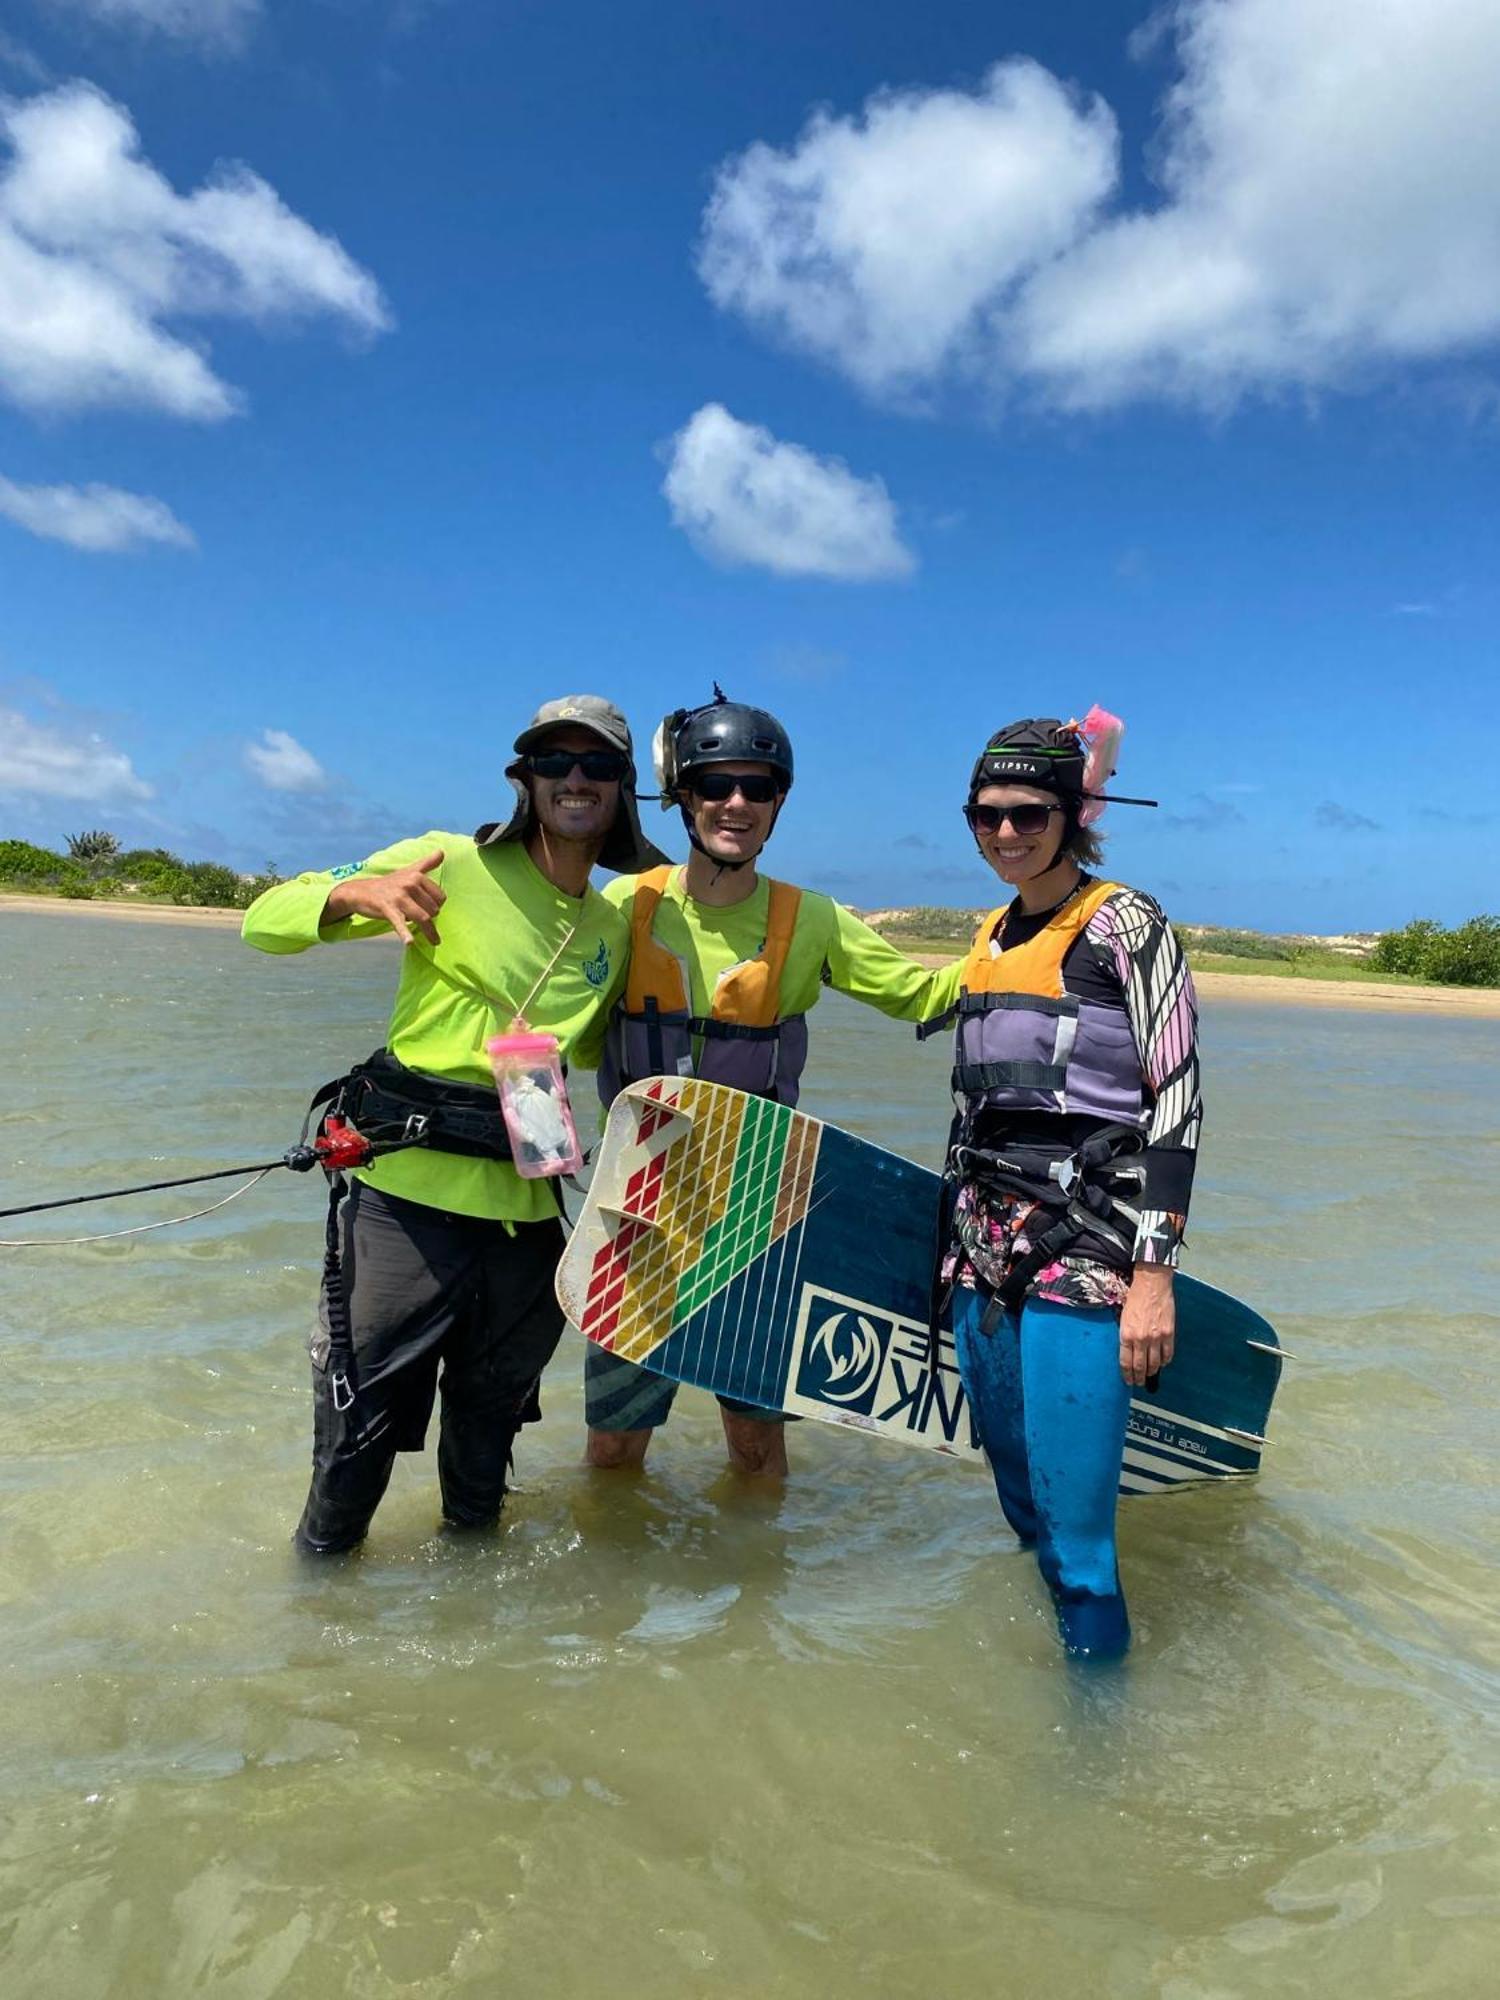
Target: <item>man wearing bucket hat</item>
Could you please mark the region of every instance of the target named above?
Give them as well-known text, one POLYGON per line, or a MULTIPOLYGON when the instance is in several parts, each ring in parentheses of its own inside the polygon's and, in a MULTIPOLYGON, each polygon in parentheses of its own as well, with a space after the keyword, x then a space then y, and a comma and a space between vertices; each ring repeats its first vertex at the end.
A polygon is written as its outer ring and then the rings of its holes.
POLYGON ((595 1062, 609 1010, 624 985, 629 923, 589 885, 594 864, 632 873, 665 860, 639 828, 630 729, 621 711, 597 695, 547 701, 518 736, 506 774, 517 796, 510 818, 481 826, 472 837, 436 830, 327 871, 305 873, 264 893, 245 914, 245 941, 273 955, 394 932, 405 948, 385 1047, 317 1098, 370 1137, 389 1133, 398 1147, 334 1179, 322 1297, 313 1341, 314 1447, 311 1488, 294 1543, 310 1555, 347 1551, 362 1541, 400 1451, 421 1450, 435 1399, 442 1396, 438 1464, 444 1522, 453 1530, 488 1526, 499 1517, 513 1441, 521 1425, 539 1417, 535 1385, 562 1332, 552 1278, 563 1240, 553 1185, 517 1174, 485 1047, 518 1020, 556 1038, 563 1061, 595 1062))

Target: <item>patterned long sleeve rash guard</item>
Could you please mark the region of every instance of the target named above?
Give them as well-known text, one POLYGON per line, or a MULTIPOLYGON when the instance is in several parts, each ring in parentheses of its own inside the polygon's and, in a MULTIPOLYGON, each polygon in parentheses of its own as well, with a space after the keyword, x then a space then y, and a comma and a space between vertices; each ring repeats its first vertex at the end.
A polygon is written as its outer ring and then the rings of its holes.
MULTIPOLYGON (((1191 976, 1172 929, 1152 897, 1124 887, 1098 908, 1064 965, 1064 988, 1081 996, 1124 1001, 1151 1107, 1146 1133, 1147 1180, 1136 1226, 1135 1262, 1177 1264, 1201 1123, 1196 1001, 1191 976), (1171 1183, 1176 1197, 1171 1207, 1152 1200, 1152 1178, 1171 1183)), ((959 1282, 999 1285, 1014 1261, 1028 1253, 1036 1205, 1021 1196, 983 1193, 967 1183, 959 1192, 955 1221, 964 1257, 957 1260, 959 1282)), ((1127 1276, 1089 1258, 1065 1255, 1039 1272, 1030 1289, 1035 1297, 1069 1305, 1119 1307, 1129 1289, 1127 1276)))

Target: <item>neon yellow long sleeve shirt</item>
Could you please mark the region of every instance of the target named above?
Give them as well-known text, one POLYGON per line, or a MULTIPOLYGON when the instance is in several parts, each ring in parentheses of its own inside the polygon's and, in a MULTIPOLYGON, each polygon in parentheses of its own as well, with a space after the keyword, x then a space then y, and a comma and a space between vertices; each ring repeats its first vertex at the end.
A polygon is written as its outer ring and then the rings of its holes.
MULTIPOLYGON (((415 1070, 469 1084, 493 1082, 484 1042, 523 1011, 531 1028, 557 1036, 564 1061, 591 1067, 596 1063, 609 1009, 624 987, 629 922, 592 886, 581 899, 567 896, 539 872, 519 842, 478 847, 470 836, 434 831, 384 848, 357 865, 303 874, 262 894, 245 913, 242 933, 247 943, 272 954, 291 954, 312 946, 391 934, 388 922, 357 916, 319 927, 329 890, 350 876, 387 874, 441 849, 445 858, 430 875, 447 897, 435 921, 441 943, 434 947, 419 939, 403 951, 386 1044, 399 1060, 415 1070)), ((523 1179, 508 1162, 476 1159, 416 1147, 360 1169, 360 1177, 394 1195, 464 1215, 511 1221, 541 1220, 556 1214, 555 1197, 546 1182, 523 1179)))

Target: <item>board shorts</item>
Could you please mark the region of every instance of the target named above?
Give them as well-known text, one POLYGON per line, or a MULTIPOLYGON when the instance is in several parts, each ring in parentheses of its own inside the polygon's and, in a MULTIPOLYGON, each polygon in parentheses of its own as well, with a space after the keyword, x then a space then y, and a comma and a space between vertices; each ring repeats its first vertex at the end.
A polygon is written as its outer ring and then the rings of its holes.
MULTIPOLYGON (((614 1354, 591 1341, 586 1346, 584 1374, 586 1423, 591 1430, 614 1432, 655 1429, 665 1424, 681 1384, 663 1375, 614 1354)), ((800 1421, 785 1412, 722 1396, 717 1399, 727 1413, 773 1424, 800 1421)))

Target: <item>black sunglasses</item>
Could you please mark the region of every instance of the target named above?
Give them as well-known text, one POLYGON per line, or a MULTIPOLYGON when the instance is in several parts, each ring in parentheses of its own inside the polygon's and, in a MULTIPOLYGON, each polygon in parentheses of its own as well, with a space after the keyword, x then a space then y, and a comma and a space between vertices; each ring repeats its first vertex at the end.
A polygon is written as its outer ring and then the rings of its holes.
POLYGON ((621 752, 608 749, 580 751, 565 749, 545 749, 527 753, 524 764, 534 775, 551 780, 566 778, 577 767, 586 778, 595 782, 618 782, 623 780, 629 768, 628 758, 621 752))
POLYGON ((720 770, 708 769, 690 773, 684 782, 686 788, 708 802, 726 802, 738 791, 748 804, 769 804, 777 797, 781 788, 773 774, 738 774, 720 770))
POLYGON ((1029 803, 1001 807, 972 803, 965 807, 964 815, 972 830, 988 834, 997 833, 1004 822, 1008 821, 1014 833, 1024 837, 1043 833, 1051 814, 1064 812, 1065 808, 1059 804, 1029 803))

